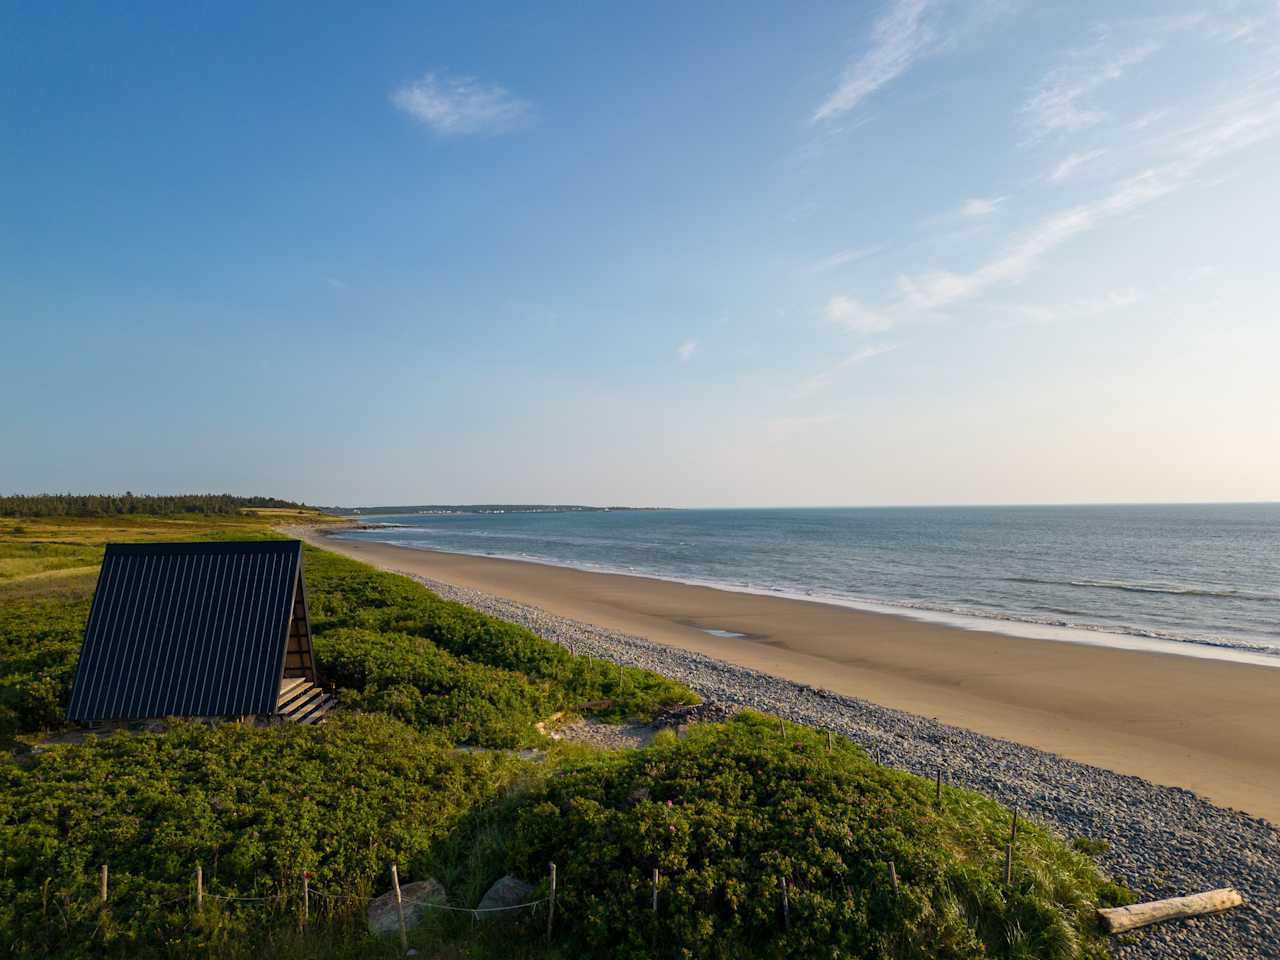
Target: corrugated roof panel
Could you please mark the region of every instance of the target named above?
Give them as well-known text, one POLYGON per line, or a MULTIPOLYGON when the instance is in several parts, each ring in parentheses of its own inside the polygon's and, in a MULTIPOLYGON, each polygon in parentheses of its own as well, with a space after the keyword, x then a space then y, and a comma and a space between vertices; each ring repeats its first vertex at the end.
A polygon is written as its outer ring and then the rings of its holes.
POLYGON ((171 716, 227 716, 274 713, 284 659, 295 586, 301 573, 301 544, 297 540, 205 543, 108 545, 89 617, 68 712, 70 721, 137 719, 171 716))

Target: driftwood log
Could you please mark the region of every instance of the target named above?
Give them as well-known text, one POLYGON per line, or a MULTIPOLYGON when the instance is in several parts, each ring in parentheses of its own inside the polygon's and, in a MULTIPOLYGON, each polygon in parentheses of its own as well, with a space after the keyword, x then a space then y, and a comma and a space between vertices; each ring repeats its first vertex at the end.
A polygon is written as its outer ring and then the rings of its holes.
POLYGON ((1223 888, 1208 892, 1115 908, 1099 909, 1098 914, 1105 930, 1113 934, 1129 931, 1162 921, 1214 913, 1240 906, 1244 902, 1241 896, 1234 888, 1223 888))

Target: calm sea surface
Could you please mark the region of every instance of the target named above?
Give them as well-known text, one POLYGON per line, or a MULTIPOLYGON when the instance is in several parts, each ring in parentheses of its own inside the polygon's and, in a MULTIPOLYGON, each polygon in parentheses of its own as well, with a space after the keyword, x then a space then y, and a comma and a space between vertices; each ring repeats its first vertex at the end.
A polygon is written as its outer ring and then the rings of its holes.
POLYGON ((343 536, 444 551, 528 560, 596 571, 635 574, 738 590, 794 596, 1016 634, 1280 664, 1280 504, 1265 505, 780 509, 371 517, 386 526, 343 536))

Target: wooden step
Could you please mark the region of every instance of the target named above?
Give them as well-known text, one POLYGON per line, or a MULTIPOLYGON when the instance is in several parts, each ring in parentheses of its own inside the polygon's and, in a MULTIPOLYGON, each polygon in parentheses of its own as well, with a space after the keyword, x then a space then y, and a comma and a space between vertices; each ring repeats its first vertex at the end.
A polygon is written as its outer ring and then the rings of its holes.
POLYGON ((277 713, 289 712, 300 702, 313 696, 320 689, 313 683, 304 679, 302 683, 293 685, 287 692, 282 692, 277 702, 277 713))
POLYGON ((282 684, 277 703, 276 716, 285 722, 305 724, 313 724, 321 721, 337 705, 337 698, 327 694, 316 684, 305 678, 287 678, 282 684))
POLYGON ((335 697, 325 695, 313 703, 306 712, 295 717, 292 721, 302 724, 315 724, 323 721, 336 705, 337 701, 335 697))
POLYGON ((312 686, 302 695, 296 698, 278 712, 282 716, 288 719, 295 719, 304 714, 318 701, 324 698, 325 694, 317 687, 312 686))
POLYGON ((284 702, 290 693, 294 692, 297 688, 310 682, 306 677, 288 677, 283 679, 279 691, 278 702, 284 702))

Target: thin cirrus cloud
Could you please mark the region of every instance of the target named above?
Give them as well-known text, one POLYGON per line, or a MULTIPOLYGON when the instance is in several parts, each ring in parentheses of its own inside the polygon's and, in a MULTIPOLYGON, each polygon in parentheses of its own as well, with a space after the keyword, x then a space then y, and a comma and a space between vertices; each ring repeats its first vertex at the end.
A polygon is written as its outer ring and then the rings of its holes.
POLYGON ((1072 153, 1054 166, 1048 175, 1048 180, 1055 183, 1063 182, 1071 177, 1081 168, 1090 164, 1099 159, 1108 152, 1104 149, 1098 149, 1082 153, 1072 153))
POLYGON ((995 213, 1007 197, 1002 196, 987 198, 972 198, 965 202, 960 210, 961 215, 967 217, 984 217, 995 213))
POLYGON ((390 98, 393 105, 442 136, 459 136, 503 133, 516 128, 528 120, 532 109, 528 102, 512 95, 501 85, 482 81, 473 77, 455 76, 440 72, 429 72, 420 78, 393 91, 390 98))
POLYGON ((869 246, 871 247, 854 248, 843 250, 822 258, 809 265, 807 273, 815 274, 824 273, 868 258, 880 252, 883 248, 879 246, 869 246))
POLYGON ((1146 60, 1163 47, 1159 39, 1146 39, 1119 51, 1111 51, 1111 35, 1105 31, 1092 46, 1071 52, 1064 62, 1050 70, 1025 103, 1023 110, 1033 141, 1054 134, 1075 132, 1095 126, 1106 118, 1106 112, 1091 102, 1091 95, 1106 84, 1120 79, 1132 68, 1146 60))
POLYGON ((1097 27, 1093 44, 1070 51, 1044 76, 1023 105, 1022 114, 1032 142, 1054 135, 1075 133, 1098 125, 1109 117, 1109 112, 1095 101, 1101 88, 1120 80, 1163 49, 1177 35, 1196 29, 1212 31, 1215 19, 1203 12, 1175 16, 1138 18, 1097 27))
POLYGON ((839 377, 850 369, 868 360, 896 349, 894 345, 866 345, 854 351, 832 366, 802 380, 791 389, 792 399, 806 399, 832 385, 839 377))
POLYGON ((994 320, 991 325, 996 328, 1032 325, 1040 325, 1089 319, 1136 304, 1142 300, 1142 293, 1135 288, 1130 287, 1110 291, 1098 296, 1076 299, 1052 305, 1034 304, 1018 304, 1005 308, 1005 316, 994 320))
POLYGON ((832 297, 828 302, 824 312, 828 321, 853 333, 864 334, 883 332, 893 326, 893 319, 883 313, 869 309, 856 299, 841 295, 832 297))
POLYGON ((699 348, 699 344, 697 340, 690 339, 681 343, 676 352, 678 359, 681 363, 686 363, 690 361, 697 352, 699 348))
POLYGON ((860 58, 849 64, 838 86, 815 111, 811 119, 816 122, 831 119, 852 110, 867 97, 908 70, 916 60, 928 53, 934 42, 934 31, 928 22, 929 0, 893 0, 888 10, 874 25, 871 48, 860 58))
POLYGON ((903 276, 898 279, 899 298, 891 310, 936 311, 983 294, 992 288, 1021 281, 1044 257, 1068 241, 1109 221, 1139 209, 1192 184, 1207 165, 1280 133, 1280 90, 1273 81, 1212 109, 1198 121, 1181 129, 1169 142, 1168 152, 1150 167, 1112 184, 1107 192, 1098 199, 1048 215, 995 258, 967 273, 936 271, 917 276, 903 276))

